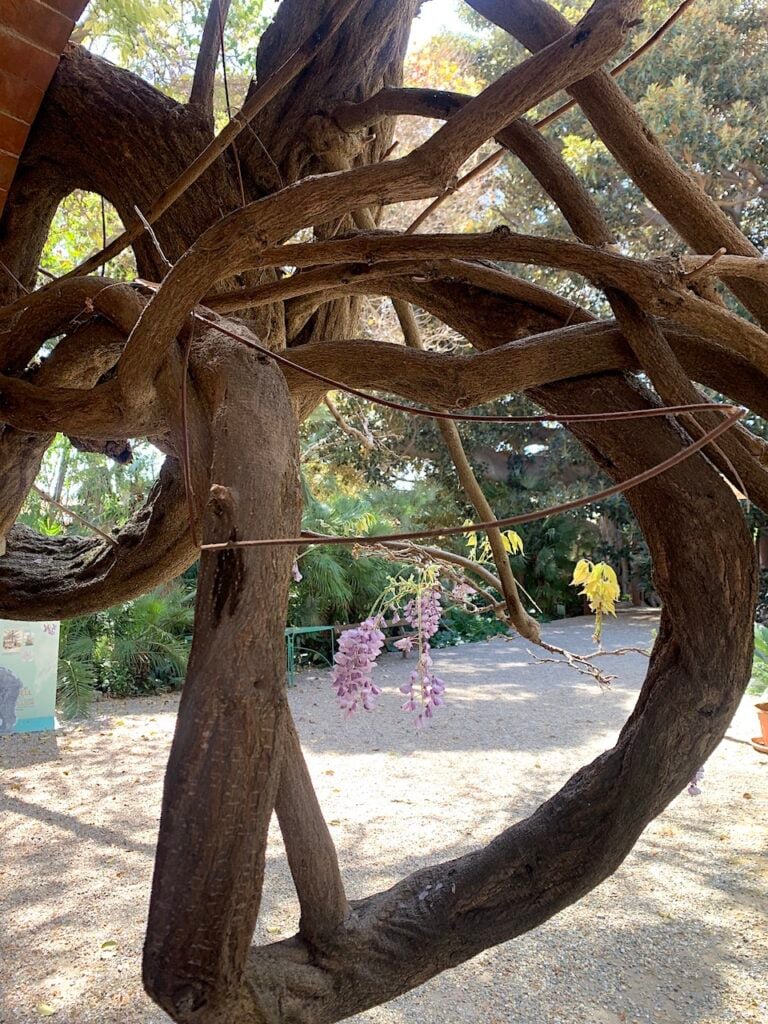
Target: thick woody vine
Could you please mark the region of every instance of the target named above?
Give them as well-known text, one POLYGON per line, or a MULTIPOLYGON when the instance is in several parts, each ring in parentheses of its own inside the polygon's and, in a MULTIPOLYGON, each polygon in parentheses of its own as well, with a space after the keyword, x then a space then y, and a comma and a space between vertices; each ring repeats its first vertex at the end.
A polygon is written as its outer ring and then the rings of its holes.
MULTIPOLYGON (((0 230, 5 305, 0 311, 0 613, 15 618, 69 616, 127 600, 176 575, 202 553, 194 643, 166 780, 144 962, 144 984, 174 1021, 323 1024, 358 1013, 546 920, 614 872, 648 822, 683 788, 719 741, 749 677, 755 580, 752 544, 728 481, 768 510, 766 445, 739 424, 740 406, 768 415, 768 264, 728 217, 677 167, 603 66, 628 39, 643 11, 639 0, 599 0, 575 27, 541 0, 470 0, 473 8, 520 40, 532 53, 476 97, 401 88, 400 68, 415 3, 284 1, 259 50, 259 78, 243 109, 215 139, 210 108, 217 25, 229 6, 214 0, 200 56, 192 104, 176 106, 144 83, 76 49, 65 55, 22 159, 0 230), (575 433, 631 503, 651 548, 664 611, 643 690, 616 743, 527 819, 507 828, 486 848, 412 874, 387 891, 350 904, 334 846, 315 795, 285 697, 282 634, 294 546, 312 541, 300 533, 298 423, 327 395, 330 384, 432 412, 444 424, 499 396, 522 391, 575 433), (14 523, 51 437, 58 431, 108 453, 135 437, 152 438, 167 460, 143 510, 109 537, 47 538, 14 523), (536 238, 502 230, 479 235, 401 234, 377 230, 382 205, 443 196, 477 148, 492 138, 519 155, 565 217, 575 238, 536 238), (625 257, 588 193, 526 111, 566 88, 624 171, 692 248, 688 256, 625 257), (83 182, 116 203, 127 233, 64 278, 31 290, 47 225, 59 199, 83 182), (276 812, 302 912, 294 939, 251 949, 262 887, 268 824, 276 812), (503 269, 511 261, 558 268, 603 290, 614 316, 605 320, 503 269), (355 337, 359 295, 387 295, 397 302, 408 346, 355 337), (462 333, 476 351, 466 357, 424 351, 408 317, 415 304, 462 333), (392 117, 405 111, 445 122, 425 144, 393 159, 392 117), (124 284, 90 274, 130 242, 144 283, 124 284), (739 316, 722 298, 728 288, 752 316, 739 316), (697 384, 728 396, 725 407, 708 402, 697 384), (357 56, 361 31, 372 40, 364 67, 357 56), (34 359, 52 338, 56 347, 40 365, 34 359), (313 241, 291 241, 301 229, 313 229, 313 241), (697 545, 707 536, 706 565, 697 545)), ((494 578, 515 622, 513 590, 500 561, 494 578)), ((490 531, 520 519, 488 514, 478 499, 479 518, 490 531)), ((459 472, 469 481, 454 433, 443 432, 459 472)), ((399 537, 391 550, 407 550, 415 538, 399 537)))

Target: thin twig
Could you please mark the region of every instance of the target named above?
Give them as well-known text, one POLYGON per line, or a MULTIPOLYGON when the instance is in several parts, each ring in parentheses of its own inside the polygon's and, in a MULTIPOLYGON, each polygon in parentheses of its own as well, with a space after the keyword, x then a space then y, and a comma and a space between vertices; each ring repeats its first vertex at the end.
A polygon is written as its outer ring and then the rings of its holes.
POLYGON ((591 654, 581 655, 542 640, 538 645, 552 653, 560 655, 560 658, 542 658, 529 649, 528 654, 538 663, 566 664, 580 673, 594 678, 602 688, 609 688, 616 676, 604 673, 591 663, 592 658, 610 656, 620 656, 632 653, 637 653, 650 658, 650 652, 646 649, 635 647, 624 647, 611 650, 598 650, 591 654))
POLYGON ((138 206, 134 205, 134 210, 144 226, 145 229, 149 235, 160 258, 167 270, 173 270, 173 265, 164 252, 161 246, 154 230, 149 222, 138 206))
MULTIPOLYGON (((557 505, 502 519, 386 535, 382 537, 353 536, 349 537, 332 535, 327 536, 271 538, 222 542, 202 545, 202 550, 222 550, 239 547, 280 546, 294 546, 307 544, 346 545, 350 544, 367 545, 379 543, 383 540, 395 541, 414 540, 430 537, 454 536, 498 527, 506 528, 532 522, 588 505, 626 491, 648 481, 687 460, 733 426, 746 414, 746 410, 732 406, 716 406, 711 411, 729 411, 723 422, 667 459, 628 479, 598 492, 557 505)), ((595 414, 593 419, 599 419, 601 414, 595 414)))
MULTIPOLYGON (((464 556, 435 547, 410 544, 399 549, 405 552, 417 552, 419 557, 444 561, 465 570, 460 575, 463 580, 467 580, 466 573, 470 573, 483 579, 501 594, 502 590, 501 581, 484 565, 464 556)), ((490 602, 491 606, 488 610, 503 614, 506 609, 506 603, 502 601, 497 601, 486 591, 481 588, 473 581, 472 587, 490 602)), ((516 580, 517 586, 533 605, 539 613, 543 615, 543 610, 529 592, 516 580)), ((392 549, 397 553, 397 546, 392 544, 392 549)), ((408 560, 407 556, 403 556, 403 560, 408 560)))
POLYGON ((587 656, 590 658, 610 656, 616 656, 634 653, 642 655, 649 658, 652 652, 646 648, 631 646, 627 646, 610 650, 601 649, 587 656))
POLYGON ((329 395, 326 395, 324 399, 325 404, 335 421, 342 431, 360 442, 366 450, 371 450, 375 448, 375 443, 371 435, 367 436, 356 428, 349 424, 339 411, 329 395))
POLYGON ((721 257, 727 254, 727 247, 721 247, 709 257, 699 266, 681 275, 681 281, 687 285, 689 285, 702 277, 707 275, 712 266, 719 261, 721 257))
POLYGON ((29 289, 23 285, 23 284, 8 266, 0 259, 0 267, 25 294, 29 294, 29 289))
POLYGON ((89 529, 98 535, 115 548, 119 547, 117 540, 102 530, 79 513, 54 498, 39 487, 33 484, 31 489, 35 491, 44 500, 57 508, 64 513, 76 519, 89 529))

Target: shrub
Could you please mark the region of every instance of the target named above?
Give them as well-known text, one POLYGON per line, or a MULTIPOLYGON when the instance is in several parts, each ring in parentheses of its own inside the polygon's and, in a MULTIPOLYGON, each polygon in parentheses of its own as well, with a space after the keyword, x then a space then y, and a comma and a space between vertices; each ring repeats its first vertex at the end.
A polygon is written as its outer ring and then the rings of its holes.
POLYGON ((100 613, 62 623, 60 646, 58 700, 64 717, 81 717, 87 713, 96 690, 120 697, 166 692, 178 688, 183 681, 191 638, 193 611, 193 594, 178 584, 100 613))

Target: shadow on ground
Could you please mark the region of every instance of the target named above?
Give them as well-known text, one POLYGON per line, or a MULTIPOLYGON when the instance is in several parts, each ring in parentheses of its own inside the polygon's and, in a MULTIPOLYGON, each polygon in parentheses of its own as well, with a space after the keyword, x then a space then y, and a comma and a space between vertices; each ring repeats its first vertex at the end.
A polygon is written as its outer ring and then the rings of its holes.
MULTIPOLYGON (((768 1015, 768 956, 765 829, 768 761, 741 744, 723 743, 708 765, 702 798, 681 797, 649 828, 621 869, 597 890, 531 934, 502 945, 388 1004, 354 1019, 363 1024, 548 1024, 568 1020, 570 1024, 756 1024, 768 1015)), ((609 660, 619 677, 607 693, 565 667, 530 663, 524 644, 498 641, 437 652, 438 668, 449 684, 450 702, 429 730, 416 734, 393 691, 412 665, 392 656, 381 666, 387 690, 376 713, 343 723, 335 706, 327 673, 304 673, 290 698, 323 808, 338 848, 350 897, 387 887, 408 871, 476 849, 552 794, 576 769, 612 744, 636 697, 646 664, 639 654, 609 660)), ((175 720, 176 698, 99 704, 95 720, 48 737, 9 737, 0 742, 3 770, 0 815, 2 906, 0 1024, 27 1024, 40 1019, 41 1004, 56 1009, 55 1019, 70 1024, 156 1024, 167 1019, 140 992, 140 960, 164 768, 175 720)), ((265 897, 255 941, 269 942, 294 933, 298 912, 277 829, 270 836, 265 897)), ((656 623, 652 616, 631 616, 609 625, 605 645, 644 645, 656 623)), ((582 651, 590 648, 591 621, 574 620, 547 628, 553 642, 582 651)), ((733 727, 738 738, 750 730, 748 701, 733 727)))

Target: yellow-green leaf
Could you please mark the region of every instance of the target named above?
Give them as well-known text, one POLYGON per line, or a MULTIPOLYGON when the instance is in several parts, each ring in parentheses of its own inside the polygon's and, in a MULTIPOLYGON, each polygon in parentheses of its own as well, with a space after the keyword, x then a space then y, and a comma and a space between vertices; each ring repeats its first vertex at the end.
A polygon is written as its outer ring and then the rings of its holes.
POLYGON ((502 533, 502 538, 506 550, 512 554, 521 553, 524 551, 522 539, 518 533, 512 529, 510 529, 502 533))

